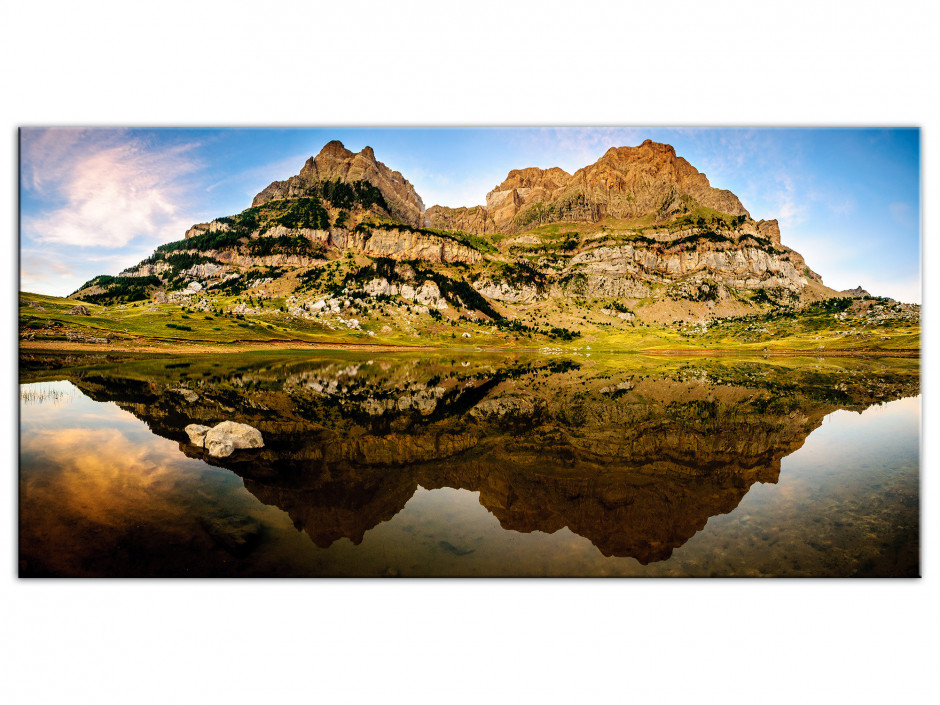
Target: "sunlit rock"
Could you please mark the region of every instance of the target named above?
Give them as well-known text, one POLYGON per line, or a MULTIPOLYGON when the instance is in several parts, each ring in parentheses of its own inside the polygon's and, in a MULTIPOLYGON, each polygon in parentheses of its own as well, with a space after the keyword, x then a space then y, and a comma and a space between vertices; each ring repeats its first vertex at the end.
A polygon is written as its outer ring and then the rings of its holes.
POLYGON ((205 435, 204 446, 212 457, 226 457, 237 449, 245 449, 260 448, 264 446, 261 434, 257 429, 249 425, 230 421, 225 421, 210 429, 205 435))
POLYGON ((184 430, 189 437, 191 443, 196 446, 203 447, 206 434, 210 429, 210 427, 196 424, 190 424, 185 427, 184 430))

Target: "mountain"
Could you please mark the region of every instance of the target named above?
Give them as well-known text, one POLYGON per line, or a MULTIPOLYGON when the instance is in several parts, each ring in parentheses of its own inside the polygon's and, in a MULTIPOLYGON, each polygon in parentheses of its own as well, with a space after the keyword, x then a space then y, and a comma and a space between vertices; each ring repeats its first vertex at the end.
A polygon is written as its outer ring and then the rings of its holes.
POLYGON ((579 170, 572 175, 557 167, 549 169, 529 168, 510 171, 506 179, 486 195, 486 206, 478 217, 476 209, 452 209, 436 205, 428 210, 428 219, 435 227, 454 227, 471 232, 518 232, 537 225, 554 222, 593 222, 606 218, 629 219, 654 214, 659 218, 690 213, 697 205, 734 216, 749 216, 737 197, 729 191, 712 188, 707 178, 676 153, 672 146, 647 140, 637 147, 610 148, 596 163, 579 170))
POLYGON ((680 325, 792 308, 838 297, 867 297, 863 289, 840 292, 828 288, 798 253, 783 244, 777 220, 755 221, 733 193, 713 187, 706 177, 668 145, 647 141, 636 147, 611 147, 598 161, 571 174, 559 168, 514 170, 486 196, 486 205, 469 208, 426 207, 410 181, 377 160, 371 147, 354 154, 337 141, 330 142, 295 175, 264 187, 244 212, 191 226, 182 240, 160 246, 151 257, 115 276, 98 276, 70 296, 96 304, 120 304, 152 297, 155 304, 175 303, 204 311, 258 315, 278 310, 295 319, 315 321, 331 329, 351 319, 372 335, 402 327, 388 316, 418 314, 426 317, 405 327, 416 337, 433 322, 497 323, 512 333, 612 331, 649 324, 680 325))
POLYGON ((272 201, 320 195, 320 184, 338 181, 345 184, 366 182, 378 188, 384 199, 383 209, 392 217, 409 226, 419 227, 425 224, 423 203, 412 185, 398 172, 377 161, 372 148, 367 146, 358 154, 348 151, 340 141, 332 141, 325 146, 317 156, 309 159, 298 174, 284 181, 274 182, 259 193, 252 201, 253 208, 272 201))

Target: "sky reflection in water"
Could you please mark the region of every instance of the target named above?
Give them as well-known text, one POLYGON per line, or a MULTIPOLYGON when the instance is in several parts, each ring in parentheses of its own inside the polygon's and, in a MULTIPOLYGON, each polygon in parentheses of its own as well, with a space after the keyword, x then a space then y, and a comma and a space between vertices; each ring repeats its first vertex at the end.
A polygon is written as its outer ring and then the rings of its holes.
MULTIPOLYGON (((917 575, 919 546, 919 395, 865 408, 861 414, 805 399, 786 407, 787 417, 760 402, 753 386, 703 381, 695 370, 656 374, 614 373, 563 369, 551 374, 515 375, 462 401, 470 380, 454 384, 454 396, 439 372, 429 379, 408 369, 412 417, 402 418, 399 403, 382 406, 379 382, 370 381, 374 398, 333 407, 304 406, 296 382, 334 368, 313 365, 299 377, 272 366, 252 369, 261 397, 245 391, 245 407, 289 399, 313 419, 310 429, 285 421, 297 409, 257 412, 275 430, 294 424, 293 431, 266 431, 267 457, 219 468, 182 441, 177 417, 213 400, 212 386, 198 387, 203 398, 194 405, 161 405, 181 379, 153 377, 147 391, 126 393, 119 402, 93 400, 80 389, 92 377, 21 385, 21 574, 93 576, 583 576, 788 576, 917 575), (526 389, 549 400, 529 408, 519 401, 526 389), (393 453, 413 454, 413 462, 387 463, 393 453), (652 433, 673 439, 645 447, 652 433), (642 426, 637 438, 617 431, 642 426), (438 459, 420 454, 438 447, 438 459), (740 466, 730 459, 736 443, 740 466)), ((397 362, 377 374, 384 381, 406 366, 397 362)), ((492 366, 472 380, 483 386, 492 378, 492 366)))

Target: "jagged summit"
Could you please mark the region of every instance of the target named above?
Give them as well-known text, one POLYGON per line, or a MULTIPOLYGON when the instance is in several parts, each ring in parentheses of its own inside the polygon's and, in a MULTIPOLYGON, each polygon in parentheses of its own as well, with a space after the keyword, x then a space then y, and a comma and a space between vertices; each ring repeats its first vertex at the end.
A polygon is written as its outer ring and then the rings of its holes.
POLYGON ((349 184, 359 181, 368 182, 380 190, 389 208, 389 215, 410 226, 419 227, 424 224, 424 204, 412 185, 397 171, 390 170, 385 164, 376 160, 373 149, 367 145, 358 154, 346 149, 342 142, 335 140, 326 144, 316 157, 309 158, 298 174, 284 181, 275 181, 256 195, 252 202, 253 208, 275 200, 310 196, 321 183, 337 181, 349 184))
POLYGON ((712 188, 706 176, 677 154, 671 145, 646 140, 637 147, 611 147, 598 161, 571 174, 557 167, 542 169, 534 167, 510 171, 505 180, 488 193, 484 207, 455 209, 437 206, 428 209, 427 218, 432 225, 439 227, 455 227, 479 234, 487 232, 519 232, 533 226, 554 222, 596 222, 606 218, 628 219, 647 216, 663 220, 703 207, 734 216, 750 216, 737 197, 730 191, 712 188))
POLYGON ((466 208, 452 208, 436 205, 426 210, 422 199, 400 172, 393 171, 376 159, 373 149, 367 146, 358 153, 350 152, 338 139, 327 143, 316 157, 309 158, 298 174, 284 181, 273 182, 252 199, 253 208, 275 200, 309 196, 321 182, 369 182, 380 190, 388 205, 389 215, 412 227, 428 226, 460 229, 471 233, 518 232, 532 226, 552 222, 597 221, 607 217, 625 219, 649 215, 662 219, 688 212, 700 206, 731 215, 750 216, 737 197, 729 191, 713 188, 705 175, 676 153, 673 146, 648 140, 637 146, 610 147, 598 161, 571 174, 558 167, 544 169, 533 167, 511 170, 505 179, 486 195, 486 206, 466 208))

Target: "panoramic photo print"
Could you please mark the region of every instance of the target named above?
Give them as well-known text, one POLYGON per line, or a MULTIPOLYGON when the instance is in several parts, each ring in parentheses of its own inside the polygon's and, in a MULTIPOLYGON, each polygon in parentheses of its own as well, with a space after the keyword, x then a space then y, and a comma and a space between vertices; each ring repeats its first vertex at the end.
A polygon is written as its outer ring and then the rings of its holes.
POLYGON ((18 571, 22 577, 911 577, 920 576, 921 132, 916 128, 517 127, 513 128, 121 128, 25 127, 20 129, 19 434, 18 571))

